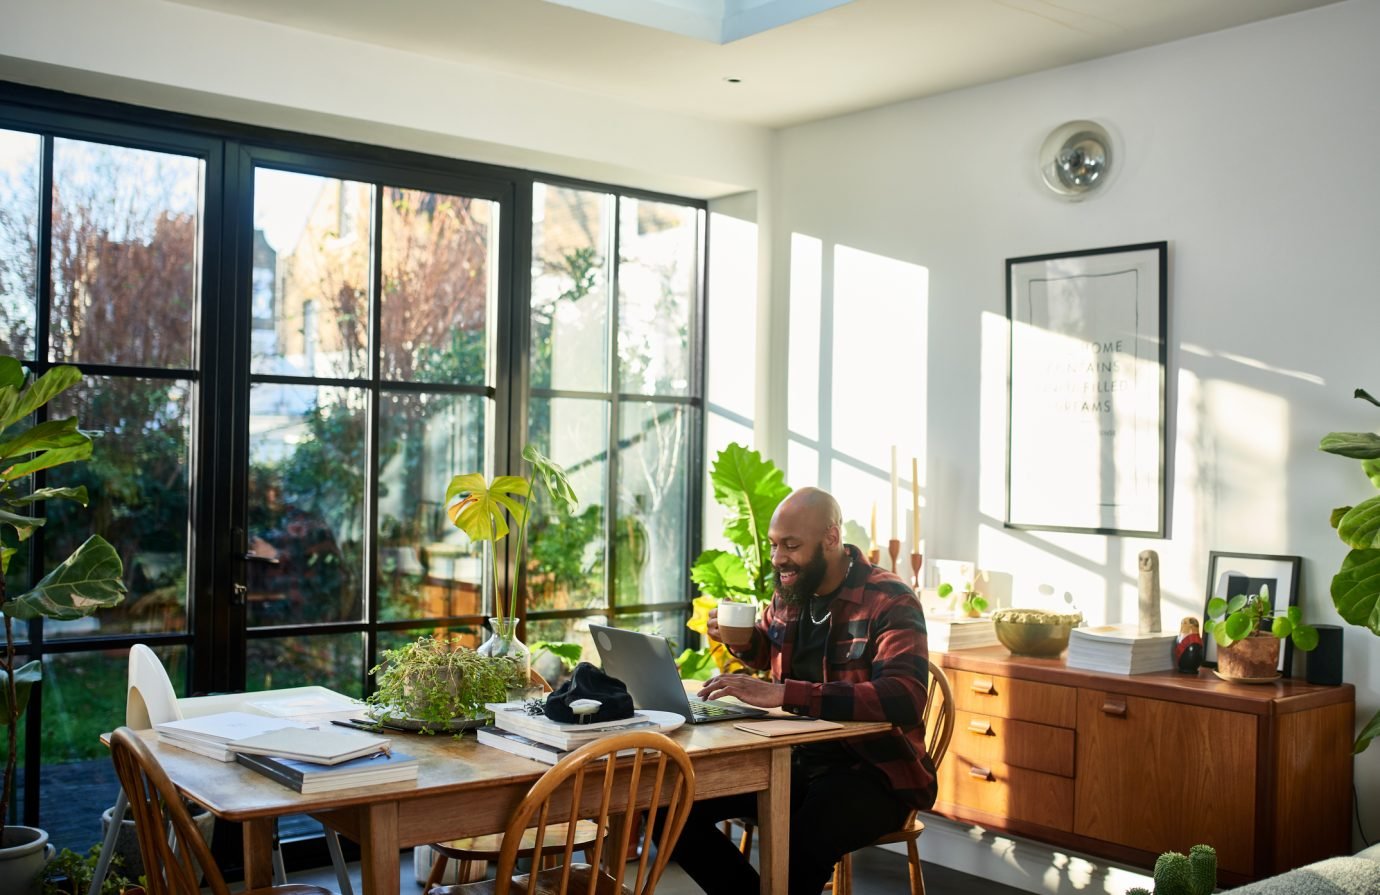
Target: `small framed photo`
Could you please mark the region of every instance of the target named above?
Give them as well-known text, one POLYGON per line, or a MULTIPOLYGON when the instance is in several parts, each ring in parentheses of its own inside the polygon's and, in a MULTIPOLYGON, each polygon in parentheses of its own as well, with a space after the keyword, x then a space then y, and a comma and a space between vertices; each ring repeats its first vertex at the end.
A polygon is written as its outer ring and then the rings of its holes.
MULTIPOLYGON (((1253 595, 1259 593, 1263 585, 1269 587, 1271 610, 1276 612, 1298 604, 1302 560, 1300 556, 1248 554, 1212 551, 1209 557, 1209 571, 1203 615, 1202 635, 1205 649, 1205 667, 1217 668, 1217 646, 1207 628, 1208 617, 1207 605, 1215 597, 1226 599, 1239 595, 1253 595)), ((1281 657, 1278 670, 1287 678, 1292 676, 1293 648, 1291 639, 1285 639, 1280 652, 1281 657)))

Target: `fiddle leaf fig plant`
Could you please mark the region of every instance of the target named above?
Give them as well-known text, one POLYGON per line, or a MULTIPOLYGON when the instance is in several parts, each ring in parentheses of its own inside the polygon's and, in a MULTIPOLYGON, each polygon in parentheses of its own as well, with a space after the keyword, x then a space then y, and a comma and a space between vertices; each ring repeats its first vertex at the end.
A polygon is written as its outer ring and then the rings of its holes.
POLYGON ((4 654, 0 659, 0 722, 6 726, 8 748, 0 794, 0 838, 3 834, 17 767, 17 728, 32 689, 41 679, 42 667, 38 659, 17 667, 14 622, 38 619, 75 620, 120 603, 125 596, 122 562, 116 550, 99 535, 90 536, 74 553, 44 576, 33 589, 11 597, 5 577, 22 544, 47 521, 43 515, 33 515, 35 503, 62 498, 86 506, 89 498, 85 487, 31 487, 34 473, 90 458, 93 442, 74 417, 28 424, 29 416, 81 380, 80 370, 70 366, 57 366, 36 378, 14 358, 0 355, 0 467, 0 606, 5 632, 4 654))
MULTIPOLYGON (((1380 636, 1380 494, 1373 494, 1353 505, 1340 507, 1331 511, 1330 522, 1340 538, 1350 549, 1331 583, 1331 596, 1339 615, 1348 623, 1367 628, 1380 636)), ((1360 461, 1361 472, 1375 488, 1380 489, 1380 435, 1373 432, 1334 432, 1322 437, 1319 450, 1360 461)), ((1354 745, 1354 753, 1361 753, 1380 732, 1380 712, 1364 726, 1354 745)), ((1380 401, 1362 389, 1355 389, 1354 397, 1380 407, 1380 401)))

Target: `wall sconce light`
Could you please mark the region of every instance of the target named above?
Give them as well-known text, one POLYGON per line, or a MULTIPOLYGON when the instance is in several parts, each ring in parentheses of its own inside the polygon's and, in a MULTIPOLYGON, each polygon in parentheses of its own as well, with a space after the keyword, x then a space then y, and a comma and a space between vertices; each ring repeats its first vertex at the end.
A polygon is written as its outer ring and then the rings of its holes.
POLYGON ((1040 169, 1045 184, 1052 191, 1070 201, 1079 201, 1100 188, 1107 180, 1113 161, 1111 141, 1107 130, 1093 121, 1075 120, 1063 124, 1050 133, 1042 145, 1039 158, 1040 169))

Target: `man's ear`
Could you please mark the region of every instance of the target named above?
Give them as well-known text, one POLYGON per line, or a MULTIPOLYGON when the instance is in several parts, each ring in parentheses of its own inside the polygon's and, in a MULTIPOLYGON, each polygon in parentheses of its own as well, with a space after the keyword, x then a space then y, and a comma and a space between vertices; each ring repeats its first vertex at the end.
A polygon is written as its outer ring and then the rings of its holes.
POLYGON ((827 527, 825 535, 825 544, 831 550, 838 549, 841 545, 841 527, 836 524, 832 524, 827 527))

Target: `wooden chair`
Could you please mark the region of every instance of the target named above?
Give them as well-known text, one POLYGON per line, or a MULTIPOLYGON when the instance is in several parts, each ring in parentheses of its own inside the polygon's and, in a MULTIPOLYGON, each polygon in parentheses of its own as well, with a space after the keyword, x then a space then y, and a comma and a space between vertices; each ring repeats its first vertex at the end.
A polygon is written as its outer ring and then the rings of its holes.
MULTIPOLYGON (((477 837, 470 837, 429 844, 436 856, 423 889, 425 894, 441 883, 449 861, 454 860, 458 863, 457 878, 459 882, 471 881, 475 874, 476 864, 481 873, 485 862, 498 860, 504 839, 504 834, 498 833, 477 837)), ((580 822, 576 831, 575 851, 585 852, 599 837, 599 827, 587 822, 580 822)), ((543 845, 543 850, 556 849, 565 842, 568 832, 566 824, 554 824, 547 829, 543 845)), ((528 830, 524 835, 523 843, 518 852, 518 859, 531 859, 535 851, 535 831, 528 830)), ((530 681, 534 687, 540 687, 543 693, 550 693, 552 689, 549 683, 533 668, 530 672, 530 681)))
MULTIPOLYGON (((930 681, 924 717, 927 736, 926 749, 937 771, 947 751, 954 729, 955 708, 950 684, 943 670, 931 660, 929 664, 930 681)), ((905 843, 907 847, 911 895, 926 895, 917 841, 925 828, 916 811, 911 811, 903 827, 899 830, 879 838, 873 845, 905 843)), ((832 884, 834 895, 852 895, 851 880, 851 854, 847 854, 836 864, 832 884)))
MULTIPOLYGON (((937 770, 947 750, 953 733, 955 710, 950 683, 942 669, 930 659, 928 663, 930 680, 923 720, 927 735, 926 750, 937 770)), ((901 829, 878 839, 873 845, 906 842, 909 861, 909 871, 912 895, 924 895, 925 890, 918 850, 918 838, 924 831, 924 823, 918 819, 918 812, 911 811, 901 829)), ((851 854, 847 854, 836 864, 830 888, 837 895, 851 895, 851 854)), ((745 855, 751 852, 755 824, 749 820, 725 821, 723 828, 725 835, 729 835, 733 824, 742 825, 743 831, 739 844, 740 849, 745 855)))
POLYGON ((629 841, 640 814, 655 812, 660 805, 666 805, 666 818, 658 834, 651 820, 641 825, 642 860, 638 867, 632 890, 635 895, 652 895, 687 818, 694 796, 695 774, 685 750, 661 733, 636 732, 606 737, 579 748, 551 768, 531 787, 508 823, 498 858, 496 879, 433 889, 430 895, 508 895, 512 892, 564 895, 568 893, 624 894, 629 841), (554 811, 562 815, 572 810, 575 819, 591 821, 599 830, 609 831, 594 842, 589 864, 575 864, 576 825, 568 825, 565 841, 556 845, 559 866, 539 871, 546 848, 548 821, 554 811), (513 877, 519 851, 532 847, 533 873, 513 877), (631 757, 616 759, 618 752, 636 750, 631 757), (656 843, 655 859, 651 858, 651 844, 656 843))
MULTIPOLYGON (((179 793, 148 748, 130 727, 119 727, 112 736, 111 750, 116 772, 135 819, 135 828, 146 873, 148 895, 200 895, 202 874, 211 895, 231 895, 229 890, 207 846, 198 834, 179 793), (173 848, 165 831, 170 823, 179 844, 177 849, 173 848)), ((307 885, 283 885, 250 890, 239 895, 332 895, 327 889, 307 885)))

